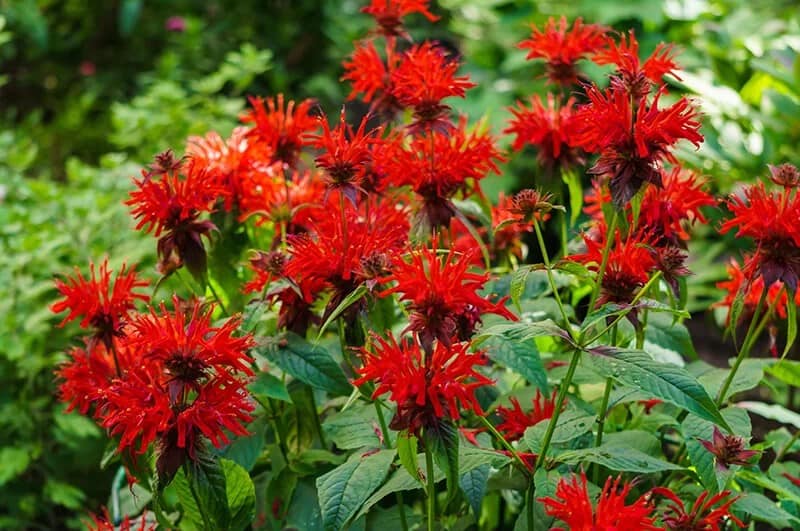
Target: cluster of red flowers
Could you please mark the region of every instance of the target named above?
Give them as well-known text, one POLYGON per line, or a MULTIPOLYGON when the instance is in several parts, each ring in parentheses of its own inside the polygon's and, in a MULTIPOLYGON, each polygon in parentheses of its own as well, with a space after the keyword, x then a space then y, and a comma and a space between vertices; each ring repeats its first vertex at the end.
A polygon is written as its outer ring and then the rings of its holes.
POLYGON ((135 311, 135 301, 149 299, 134 289, 148 285, 139 279, 133 269, 128 270, 123 266, 112 284, 112 275, 105 260, 97 277, 94 264, 90 264, 91 278, 87 279, 80 274, 55 284, 65 298, 52 305, 54 312, 70 311, 65 321, 80 318, 82 328, 92 329, 84 348, 76 347, 69 352, 69 359, 59 369, 61 399, 82 413, 90 413, 112 436, 119 437, 117 451, 143 455, 156 443, 158 473, 162 479, 169 479, 186 459, 195 459, 205 437, 218 447, 229 442, 229 434, 246 435, 243 424, 249 421, 253 406, 246 393, 244 376, 253 374, 247 352, 252 342, 251 338, 234 336, 240 320, 233 317, 217 328, 211 324, 211 307, 204 307, 199 301, 189 302, 173 298, 174 311, 168 310, 164 304, 140 314, 135 311))
POLYGON ((586 476, 582 471, 580 476, 565 477, 559 480, 554 497, 540 498, 547 514, 561 520, 567 527, 552 527, 556 531, 592 531, 600 529, 613 529, 617 531, 632 531, 665 529, 675 531, 715 531, 721 529, 725 522, 731 522, 741 528, 746 526, 730 512, 731 506, 737 499, 729 490, 712 495, 707 491, 701 493, 688 511, 683 501, 670 489, 658 487, 636 499, 633 503, 627 504, 626 500, 634 483, 623 483, 621 477, 607 478, 595 505, 591 500, 586 476), (667 502, 663 512, 659 513, 653 502, 655 496, 664 498, 667 502), (659 518, 662 525, 656 525, 659 518))

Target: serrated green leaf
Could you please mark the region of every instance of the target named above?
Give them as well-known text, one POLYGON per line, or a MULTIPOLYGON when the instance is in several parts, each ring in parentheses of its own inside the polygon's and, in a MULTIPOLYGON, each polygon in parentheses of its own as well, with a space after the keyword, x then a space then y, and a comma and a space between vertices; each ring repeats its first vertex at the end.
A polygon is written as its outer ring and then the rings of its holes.
POLYGON ((223 457, 236 463, 249 472, 254 466, 265 446, 265 434, 267 423, 266 417, 262 415, 251 422, 247 427, 250 435, 237 437, 231 444, 226 447, 222 453, 223 457))
POLYGON ((486 355, 493 361, 505 367, 514 371, 545 393, 549 391, 548 378, 537 347, 533 339, 522 340, 509 338, 503 335, 496 335, 488 337, 482 344, 481 348, 486 351, 486 355))
POLYGON ((459 486, 464 493, 472 509, 476 520, 480 519, 482 502, 487 490, 487 486, 489 475, 491 470, 491 466, 485 464, 477 467, 461 475, 459 479, 459 486))
POLYGON ((800 524, 800 520, 781 508, 773 501, 760 493, 745 493, 738 498, 731 507, 736 511, 740 511, 747 514, 753 518, 781 528, 791 527, 793 521, 800 524))
POLYGON ((608 378, 612 378, 625 385, 645 391, 654 397, 664 400, 724 427, 729 430, 729 426, 720 413, 715 403, 699 382, 684 369, 673 365, 656 362, 646 352, 634 350, 625 350, 608 347, 601 350, 602 354, 592 353, 584 358, 592 369, 608 378))
POLYGON ((347 409, 331 415, 326 418, 322 426, 326 436, 330 440, 341 450, 367 448, 380 448, 382 444, 379 434, 381 433, 380 426, 373 406, 361 403, 347 409))
POLYGON ((787 360, 783 360, 766 368, 766 372, 767 372, 776 378, 792 386, 800 387, 800 362, 787 360))
POLYGON ((736 406, 757 414, 763 417, 777 421, 783 424, 790 424, 800 431, 800 414, 790 410, 783 406, 778 404, 767 404, 762 402, 752 401, 737 402, 736 406))
POLYGON ((286 333, 284 340, 271 342, 267 347, 267 356, 284 371, 299 380, 313 387, 327 391, 335 395, 349 395, 352 388, 340 366, 323 347, 309 343, 295 333, 286 333))
POLYGON ((380 450, 369 455, 354 454, 350 460, 331 471, 317 478, 316 483, 325 530, 338 530, 343 528, 362 506, 371 494, 382 484, 385 477, 388 472, 395 455, 395 450, 380 450))
POLYGON ((511 300, 518 312, 521 312, 521 308, 520 301, 525 289, 528 277, 531 271, 531 267, 522 267, 511 274, 509 293, 511 300))
POLYGON ((412 477, 420 478, 416 466, 417 466, 417 453, 418 440, 413 434, 409 434, 407 430, 405 430, 397 435, 396 443, 399 460, 412 477))
MULTIPOLYGON (((571 411, 566 411, 560 415, 551 439, 551 444, 561 444, 574 439, 588 432, 592 427, 594 423, 595 417, 587 414, 583 411, 573 410, 571 411)), ((552 419, 546 419, 526 429, 523 438, 524 441, 530 451, 537 454, 541 452, 542 448, 542 444, 545 434, 552 419)))
POLYGON ((190 495, 189 499, 181 498, 181 504, 188 503, 199 514, 201 523, 206 526, 206 519, 209 525, 219 529, 226 529, 230 522, 231 514, 228 506, 225 473, 219 458, 204 451, 198 452, 197 459, 188 463, 185 469, 190 495), (195 499, 195 495, 199 501, 199 506, 195 499))
POLYGON ((443 420, 434 428, 427 428, 423 434, 426 447, 430 449, 436 463, 445 473, 447 481, 448 499, 451 500, 457 495, 458 489, 459 463, 459 440, 457 427, 451 421, 443 420))
POLYGON ((620 471, 642 473, 651 473, 672 470, 683 470, 682 467, 651 456, 635 448, 610 444, 604 444, 598 447, 567 451, 557 454, 553 459, 568 464, 576 464, 584 462, 596 463, 615 471, 620 471))
POLYGON ((288 391, 285 385, 280 379, 269 373, 265 372, 260 372, 256 378, 248 387, 251 393, 260 397, 272 398, 278 400, 286 402, 291 402, 292 400, 288 391))
POLYGON ((255 514, 255 487, 248 473, 242 466, 228 459, 221 459, 220 463, 225 477, 225 487, 228 507, 230 516, 226 529, 237 530, 243 529, 251 523, 255 514))

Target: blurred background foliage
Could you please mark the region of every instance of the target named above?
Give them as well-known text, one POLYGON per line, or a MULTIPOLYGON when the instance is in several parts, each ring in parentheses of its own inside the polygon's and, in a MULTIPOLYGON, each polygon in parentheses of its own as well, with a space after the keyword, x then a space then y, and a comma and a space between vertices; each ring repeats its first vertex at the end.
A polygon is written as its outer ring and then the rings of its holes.
MULTIPOLYGON (((55 401, 53 370, 74 331, 55 327, 59 320, 47 308, 55 298, 52 276, 110 255, 113 264, 135 263, 152 276, 154 245, 134 234, 123 201, 133 175, 158 152, 171 147, 181 152, 187 136, 213 130, 228 135, 249 95, 285 94, 291 99, 315 98, 326 112, 336 112, 350 88, 339 83, 342 60, 352 51, 352 41, 364 35, 370 21, 357 13, 363 2, 347 0, 0 0, 0 529, 44 529, 79 527, 79 516, 107 502, 111 478, 97 466, 103 452, 102 436, 90 420, 68 413, 55 401)), ((443 19, 436 25, 414 18, 409 31, 417 39, 433 37, 461 51, 466 70, 479 85, 454 106, 474 119, 485 115, 498 135, 509 115, 505 109, 517 99, 547 91, 540 66, 526 62, 515 45, 529 34, 528 23, 541 24, 554 14, 635 30, 646 54, 662 41, 676 42, 685 71, 672 90, 697 94, 705 116, 706 142, 699 151, 687 149, 680 156, 707 175, 714 192, 727 193, 766 174, 766 163, 800 162, 800 18, 794 0, 580 0, 571 2, 524 0, 438 0, 432 7, 443 19)), ((702 313, 717 296, 713 283, 724 275, 723 255, 735 253, 736 241, 722 240, 708 227, 695 244, 690 310, 702 313)), ((502 176, 486 182, 490 196, 541 181, 533 155, 513 156, 502 176)), ((587 65, 588 74, 600 80, 605 72, 587 65)))

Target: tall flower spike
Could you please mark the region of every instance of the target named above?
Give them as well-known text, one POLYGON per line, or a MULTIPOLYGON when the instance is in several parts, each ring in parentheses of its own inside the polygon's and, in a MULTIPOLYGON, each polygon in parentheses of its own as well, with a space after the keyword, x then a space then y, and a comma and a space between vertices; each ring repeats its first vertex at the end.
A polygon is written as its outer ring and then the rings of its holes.
POLYGON ((147 282, 138 278, 134 267, 127 271, 124 263, 112 284, 107 257, 96 270, 94 263, 90 262, 90 277, 86 279, 76 267, 76 276, 55 280, 56 289, 65 297, 51 305, 51 309, 55 314, 68 310, 68 314, 58 326, 63 326, 70 321, 81 318, 80 327, 93 329, 93 338, 100 341, 108 348, 112 347, 113 338, 120 336, 128 315, 135 307, 135 300, 147 301, 149 296, 134 291, 138 288, 148 286, 147 282))
POLYGON ((573 127, 574 123, 573 116, 575 104, 574 98, 569 98, 565 103, 557 103, 553 95, 548 93, 546 108, 537 94, 530 98, 530 108, 520 101, 517 102, 517 108, 509 108, 514 117, 503 132, 507 134, 513 133, 517 136, 512 145, 512 149, 519 150, 528 145, 535 146, 538 150, 537 160, 544 166, 548 168, 567 168, 584 162, 581 151, 573 147, 573 127))
POLYGON ((579 75, 577 69, 577 61, 586 58, 600 49, 604 42, 604 36, 609 29, 603 26, 592 24, 583 24, 581 17, 575 20, 570 30, 566 18, 562 16, 557 23, 554 18, 550 17, 542 30, 533 25, 531 37, 517 45, 521 49, 529 51, 525 59, 544 59, 547 64, 547 74, 550 81, 557 84, 566 86, 575 84, 579 82, 579 75))
POLYGON ((730 512, 731 505, 737 500, 737 496, 731 497, 731 491, 723 491, 712 496, 708 491, 704 491, 690 506, 689 511, 678 496, 668 488, 658 487, 652 490, 653 494, 662 496, 669 501, 662 517, 667 530, 674 531, 718 531, 724 528, 726 520, 732 522, 740 528, 746 527, 744 523, 730 512))
POLYGON ((452 248, 443 259, 439 257, 436 249, 420 248, 410 254, 410 263, 399 257, 394 260, 392 273, 384 281, 396 281, 394 286, 382 292, 381 297, 399 292, 401 301, 407 301, 410 314, 407 330, 415 332, 426 352, 432 352, 434 339, 446 345, 450 345, 453 341, 469 341, 483 313, 493 313, 511 320, 517 319, 503 304, 505 299, 493 303, 477 294, 489 279, 488 274, 476 274, 467 271, 476 249, 457 259, 452 248))
POLYGON ((410 127, 411 132, 432 130, 449 131, 452 127, 447 115, 450 109, 442 100, 451 97, 465 97, 466 90, 476 85, 466 76, 456 76, 459 64, 454 58, 448 57, 444 49, 430 42, 425 42, 406 51, 397 67, 392 73, 391 79, 394 96, 401 105, 413 108, 415 120, 410 127))
POLYGON ((475 370, 473 366, 486 364, 486 358, 480 353, 469 353, 469 343, 455 343, 450 345, 440 342, 427 354, 421 350, 418 343, 411 341, 399 342, 390 334, 388 340, 373 335, 373 351, 360 349, 364 364, 358 371, 360 377, 353 382, 357 387, 368 382, 376 383, 373 399, 389 392, 389 398, 397 404, 397 412, 390 425, 393 430, 405 430, 418 434, 421 428, 435 428, 445 417, 455 420, 460 417, 461 409, 470 410, 480 415, 483 411, 474 395, 476 388, 493 382, 475 370))
POLYGON ((429 0, 371 0, 369 5, 362 8, 361 11, 370 15, 374 18, 378 26, 377 32, 388 37, 402 37, 409 38, 403 26, 403 18, 413 13, 417 13, 421 14, 431 22, 437 21, 439 17, 433 14, 428 10, 429 0))
POLYGON ((582 470, 580 478, 574 475, 570 478, 562 477, 557 485, 554 497, 538 498, 544 506, 546 514, 557 518, 566 524, 567 528, 553 527, 551 531, 590 531, 605 530, 626 531, 653 531, 661 529, 655 526, 652 514, 654 507, 648 503, 645 496, 640 497, 632 505, 626 505, 626 499, 632 487, 631 483, 621 483, 621 476, 614 479, 609 477, 603 487, 595 508, 593 508, 589 495, 586 475, 582 470))

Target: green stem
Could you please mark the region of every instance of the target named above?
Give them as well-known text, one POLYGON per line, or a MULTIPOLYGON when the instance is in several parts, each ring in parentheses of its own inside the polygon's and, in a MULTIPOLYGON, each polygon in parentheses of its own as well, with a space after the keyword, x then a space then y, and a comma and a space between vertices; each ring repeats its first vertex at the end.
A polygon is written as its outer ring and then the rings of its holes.
POLYGON ((223 312, 227 316, 231 315, 227 309, 221 298, 214 287, 210 279, 207 281, 207 285, 217 303, 218 303, 223 312))
MULTIPOLYGON (((375 408, 384 440, 384 444, 387 448, 391 448, 391 443, 389 437, 389 432, 381 406, 379 402, 375 401, 373 404, 375 408)), ((408 531, 408 525, 404 508, 404 504, 402 492, 398 491, 396 495, 402 530, 404 531, 408 531)))
POLYGON ((534 227, 540 249, 546 270, 547 277, 556 302, 563 320, 563 327, 570 335, 572 338, 572 333, 569 320, 559 294, 553 275, 548 253, 545 245, 541 228, 539 224, 538 220, 534 219, 534 227))
POLYGON ((512 445, 503 437, 485 416, 478 416, 479 419, 500 443, 512 456, 520 466, 522 471, 527 474, 529 473, 529 469, 512 445))
POLYGON ((527 527, 528 531, 534 531, 534 499, 535 485, 531 479, 531 484, 527 490, 526 497, 526 511, 527 527))
MULTIPOLYGON (((613 386, 613 378, 606 378, 604 393, 598 417, 598 429, 595 440, 595 447, 599 447, 602 443, 606 417, 610 396, 613 386)), ((595 464, 593 472, 593 483, 598 484, 601 465, 595 464)))
POLYGON ((534 473, 544 463, 555 428, 566 398, 567 393, 582 353, 581 349, 575 349, 573 354, 566 374, 560 385, 553 415, 549 422, 543 441, 541 451, 537 458, 534 468, 534 473))
MULTIPOLYGON (((760 335, 764 327, 770 318, 775 305, 780 298, 780 292, 773 303, 764 314, 762 319, 759 321, 758 317, 766 299, 766 288, 762 293, 761 297, 758 303, 740 351, 739 352, 729 373, 720 389, 716 403, 719 407, 725 402, 726 396, 742 363, 747 357, 756 340, 760 335)), ((731 326, 735 326, 734 322, 731 326)))
POLYGON ((320 419, 313 388, 307 385, 306 388, 314 413, 315 429, 317 433, 322 448, 327 448, 327 446, 323 431, 321 425, 320 419))
POLYGON ((434 531, 435 507, 435 482, 433 456, 427 445, 426 444, 425 451, 426 460, 427 490, 427 527, 428 531, 434 531))
POLYGON ((607 229, 606 240, 604 247, 600 266, 590 299, 589 308, 590 313, 594 307, 600 292, 603 279, 608 263, 608 259, 610 251, 616 240, 616 230, 618 219, 618 213, 615 208, 607 229))

